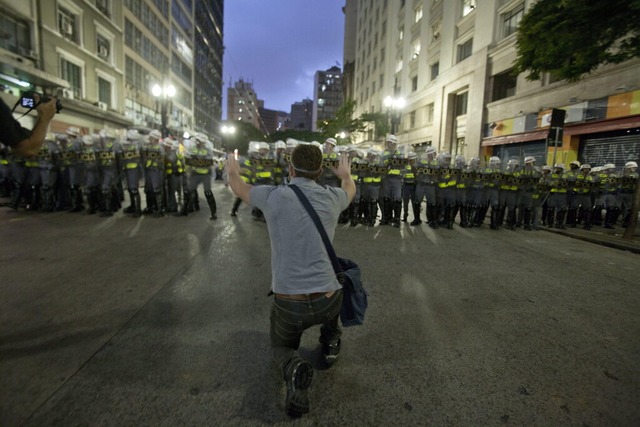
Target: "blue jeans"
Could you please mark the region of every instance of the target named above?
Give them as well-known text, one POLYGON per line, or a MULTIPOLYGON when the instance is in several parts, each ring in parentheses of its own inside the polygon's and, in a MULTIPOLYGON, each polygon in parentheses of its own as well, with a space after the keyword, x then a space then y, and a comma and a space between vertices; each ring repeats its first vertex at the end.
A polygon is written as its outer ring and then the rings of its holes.
POLYGON ((273 358, 276 366, 282 370, 283 374, 289 360, 298 357, 297 353, 303 332, 307 329, 315 325, 321 324, 320 343, 332 344, 338 341, 342 333, 338 321, 343 299, 343 290, 338 290, 329 298, 322 296, 312 300, 304 301, 287 300, 274 296, 270 319, 270 336, 273 358))

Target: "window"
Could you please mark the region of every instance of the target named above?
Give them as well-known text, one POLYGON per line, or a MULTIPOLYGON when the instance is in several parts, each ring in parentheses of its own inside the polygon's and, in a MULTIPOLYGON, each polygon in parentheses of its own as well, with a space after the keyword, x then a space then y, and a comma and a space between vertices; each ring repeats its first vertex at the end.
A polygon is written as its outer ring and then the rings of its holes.
POLYGON ((414 14, 414 23, 418 23, 422 18, 423 16, 423 8, 421 4, 419 7, 415 9, 414 14))
POLYGON ((462 0, 462 15, 463 17, 467 15, 473 11, 475 9, 476 5, 476 0, 462 0))
POLYGON ((404 26, 403 26, 399 28, 399 36, 398 36, 400 41, 403 40, 404 36, 404 26))
POLYGON ((111 108, 112 102, 112 87, 111 82, 105 79, 98 77, 98 100, 104 103, 111 108))
POLYGON ((60 74, 61 78, 69 82, 72 91, 75 97, 80 98, 82 97, 82 67, 70 61, 63 57, 61 57, 60 62, 61 73, 60 74))
POLYGON ((472 55, 472 51, 473 39, 470 39, 465 42, 459 45, 458 46, 457 58, 457 62, 460 62, 465 59, 472 55))
POLYGON ((513 34, 517 31, 519 23, 523 16, 524 12, 524 6, 523 4, 502 15, 503 31, 503 39, 513 34))
POLYGON ((109 40, 102 35, 98 34, 96 39, 97 51, 97 55, 102 59, 109 62, 110 54, 110 44, 109 40))
POLYGON ((411 79, 411 88, 412 92, 413 92, 417 91, 418 87, 418 78, 419 77, 415 76, 411 79))
POLYGON ((513 74, 513 70, 508 70, 504 72, 493 76, 493 84, 492 101, 495 101, 509 97, 514 96, 516 91, 517 76, 513 74))
POLYGON ((30 28, 27 22, 16 18, 4 12, 0 16, 0 34, 2 35, 0 38, 0 47, 15 53, 25 56, 34 56, 35 52, 31 51, 30 28))
POLYGON ((438 77, 439 73, 439 62, 436 62, 430 66, 430 77, 432 81, 436 79, 438 77))
POLYGON ((416 127, 416 111, 411 111, 409 114, 409 125, 410 129, 412 129, 416 127))
POLYGON ((95 0, 95 5, 98 10, 108 17, 112 16, 111 15, 110 10, 110 0, 95 0))
POLYGON ((395 71, 396 73, 402 70, 403 66, 403 60, 402 58, 398 58, 396 62, 396 66, 395 71))
POLYGON ((58 28, 61 35, 65 38, 69 40, 78 43, 77 33, 76 20, 76 15, 67 9, 63 7, 58 7, 58 28))
POLYGON ((412 59, 414 59, 418 58, 419 55, 421 50, 421 43, 419 38, 412 43, 412 59))
POLYGON ((455 97, 455 113, 456 117, 459 116, 467 114, 468 92, 462 92, 464 93, 457 94, 455 97))

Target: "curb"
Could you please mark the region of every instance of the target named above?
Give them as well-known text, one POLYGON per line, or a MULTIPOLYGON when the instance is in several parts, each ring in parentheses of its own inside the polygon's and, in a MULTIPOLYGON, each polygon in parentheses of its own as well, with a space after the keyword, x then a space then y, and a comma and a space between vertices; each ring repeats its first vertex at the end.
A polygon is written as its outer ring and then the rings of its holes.
POLYGON ((542 227, 539 229, 545 231, 588 242, 620 250, 628 251, 636 254, 640 254, 640 245, 622 240, 618 241, 616 237, 604 238, 597 235, 585 235, 573 233, 560 229, 551 229, 542 227))

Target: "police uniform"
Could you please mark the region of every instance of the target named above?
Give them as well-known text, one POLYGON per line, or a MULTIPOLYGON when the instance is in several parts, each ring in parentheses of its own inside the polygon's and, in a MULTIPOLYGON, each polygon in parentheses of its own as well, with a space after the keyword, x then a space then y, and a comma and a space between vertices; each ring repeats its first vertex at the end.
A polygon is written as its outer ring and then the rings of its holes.
POLYGON ((57 172, 58 163, 60 156, 60 149, 55 140, 55 134, 48 134, 38 154, 39 166, 40 172, 42 204, 42 210, 46 212, 51 212, 55 210, 55 203, 54 190, 58 176, 57 172))
POLYGON ((117 185, 120 181, 119 166, 122 160, 122 156, 123 150, 121 144, 116 140, 116 136, 114 132, 110 130, 103 130, 100 134, 100 142, 96 147, 96 152, 98 159, 100 181, 100 185, 102 196, 102 212, 101 216, 111 216, 115 211, 119 210, 120 204, 120 195, 118 191, 117 185))
POLYGON ((387 145, 387 149, 383 152, 381 160, 383 165, 387 166, 387 171, 382 180, 382 219, 379 225, 386 225, 390 224, 399 228, 402 205, 402 171, 407 162, 397 150, 397 141, 395 135, 389 135, 386 140, 387 145))
POLYGON ((567 209, 567 183, 564 174, 564 164, 556 164, 552 173, 547 176, 547 183, 549 187, 548 207, 547 216, 547 227, 565 228, 564 222, 567 209))
POLYGON ((577 213, 580 212, 579 218, 583 224, 583 228, 587 230, 591 229, 591 213, 592 209, 591 200, 591 192, 594 185, 594 177, 590 173, 591 167, 587 163, 580 166, 579 172, 574 175, 575 177, 571 184, 571 189, 573 194, 569 206, 569 212, 573 211, 576 218, 567 224, 574 229, 577 225, 578 216, 577 213))
POLYGON ((456 193, 457 177, 451 165, 451 155, 446 152, 438 154, 437 161, 439 167, 438 186, 438 202, 442 209, 441 215, 438 221, 440 225, 444 225, 449 229, 453 229, 453 218, 454 208, 456 201, 456 193))
POLYGON ((507 218, 507 228, 511 230, 515 230, 517 212, 516 210, 518 202, 518 194, 520 182, 520 172, 518 171, 519 163, 515 160, 509 160, 506 169, 502 174, 502 181, 500 187, 500 191, 502 203, 500 207, 500 215, 497 226, 501 226, 506 212, 507 218))
POLYGON ((370 150, 367 157, 368 168, 363 175, 361 189, 362 199, 366 210, 365 214, 367 226, 374 227, 377 218, 378 208, 378 202, 381 194, 382 176, 387 172, 387 167, 382 164, 378 152, 370 150))
POLYGON ((158 130, 154 130, 149 133, 147 142, 143 146, 142 150, 144 169, 145 185, 146 207, 143 211, 144 214, 152 213, 153 217, 159 217, 163 216, 162 207, 162 192, 164 177, 164 167, 163 150, 158 143, 162 135, 158 130))
POLYGON ((468 181, 467 182, 467 197, 469 225, 474 227, 478 227, 482 224, 481 212, 483 211, 484 201, 484 189, 482 169, 480 165, 480 159, 477 157, 473 157, 469 162, 467 166, 468 181))
POLYGON ((82 185, 84 181, 83 172, 84 174, 84 165, 80 158, 84 149, 80 133, 80 129, 76 127, 71 127, 66 131, 69 138, 66 150, 66 169, 68 174, 69 188, 72 207, 70 212, 80 212, 84 209, 83 200, 82 185))
POLYGON ((408 162, 403 169, 401 174, 402 180, 402 196, 403 210, 402 221, 407 223, 408 217, 408 207, 411 202, 414 218, 419 215, 419 205, 416 213, 415 203, 416 191, 416 175, 415 171, 416 155, 415 153, 409 153, 408 158, 408 162))
POLYGON ((176 196, 182 194, 182 177, 185 171, 184 158, 183 154, 179 151, 179 143, 169 138, 163 139, 164 151, 164 168, 166 195, 166 208, 169 213, 178 213, 178 200, 176 196))
POLYGON ((528 231, 533 230, 533 217, 534 200, 538 195, 536 193, 536 185, 540 178, 540 174, 534 167, 535 158, 532 156, 527 156, 525 159, 525 166, 520 172, 520 194, 519 207, 522 211, 524 229, 528 231))
POLYGON ((127 187, 130 197, 130 206, 124 209, 124 213, 130 213, 134 217, 139 217, 141 214, 141 198, 138 190, 141 174, 140 137, 140 135, 136 129, 127 130, 126 138, 122 141, 122 149, 123 167, 126 178, 127 187))
POLYGON ((414 209, 417 209, 414 213, 414 220, 411 225, 418 225, 421 223, 419 210, 423 199, 426 199, 426 221, 431 228, 438 228, 439 207, 438 202, 437 195, 439 168, 435 159, 436 151, 434 147, 428 147, 421 155, 416 164, 416 192, 414 202, 414 209))
POLYGON ((499 190, 502 180, 501 161, 497 156, 492 156, 489 161, 489 166, 484 169, 483 174, 484 201, 482 210, 480 213, 480 226, 482 223, 490 206, 491 209, 490 224, 490 228, 495 230, 498 229, 499 210, 500 206, 499 190))
POLYGON ((640 175, 637 172, 637 162, 633 161, 630 161, 625 164, 621 178, 620 192, 619 196, 621 205, 621 209, 623 217, 622 220, 622 226, 626 228, 629 222, 632 208, 635 190, 640 175))
POLYGON ((213 151, 209 146, 210 142, 204 134, 196 134, 194 138, 196 144, 188 149, 185 161, 188 167, 189 174, 188 183, 188 189, 189 195, 185 197, 185 205, 187 198, 193 203, 198 199, 197 189, 201 183, 204 190, 204 194, 210 209, 210 219, 213 220, 217 219, 217 205, 211 188, 213 161, 213 151))

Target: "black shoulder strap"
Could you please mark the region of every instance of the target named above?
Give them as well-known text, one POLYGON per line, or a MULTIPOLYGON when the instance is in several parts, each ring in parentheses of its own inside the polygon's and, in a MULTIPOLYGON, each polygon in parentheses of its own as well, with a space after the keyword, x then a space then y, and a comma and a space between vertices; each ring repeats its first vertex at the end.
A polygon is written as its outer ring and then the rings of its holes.
POLYGON ((290 184, 289 186, 297 196, 309 214, 320 234, 328 254, 331 260, 334 271, 337 274, 342 272, 337 256, 330 241, 325 229, 324 228, 319 217, 307 198, 301 190, 296 185, 290 184))

